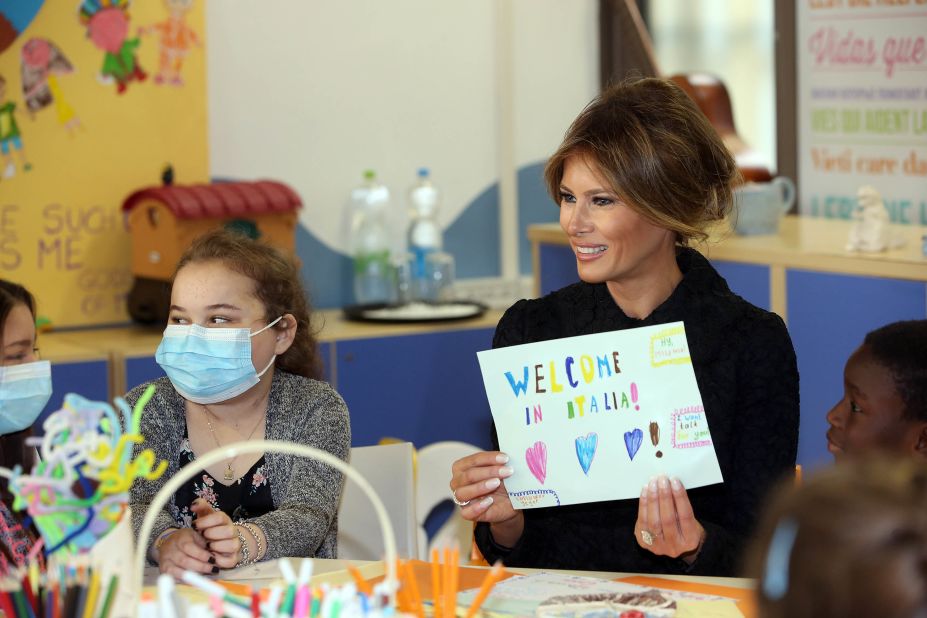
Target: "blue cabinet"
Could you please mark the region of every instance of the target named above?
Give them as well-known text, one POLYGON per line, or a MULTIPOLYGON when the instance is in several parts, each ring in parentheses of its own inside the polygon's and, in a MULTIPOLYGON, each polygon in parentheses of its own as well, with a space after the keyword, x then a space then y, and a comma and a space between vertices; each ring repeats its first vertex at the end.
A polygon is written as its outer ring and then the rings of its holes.
POLYGON ((749 264, 718 260, 711 260, 712 265, 727 282, 732 291, 754 305, 767 310, 771 310, 770 278, 770 267, 765 265, 749 264))
POLYGON ((393 437, 412 442, 417 447, 441 440, 459 440, 489 449, 490 443, 491 417, 475 352, 491 348, 493 328, 468 329, 399 336, 339 341, 335 343, 337 388, 346 401, 351 416, 352 446, 374 445, 383 437, 393 437))

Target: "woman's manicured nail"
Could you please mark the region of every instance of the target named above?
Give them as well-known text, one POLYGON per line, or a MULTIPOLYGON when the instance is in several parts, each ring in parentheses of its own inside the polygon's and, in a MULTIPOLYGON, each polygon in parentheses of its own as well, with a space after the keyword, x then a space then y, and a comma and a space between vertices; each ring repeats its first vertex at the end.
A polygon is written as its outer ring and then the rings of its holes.
POLYGON ((481 509, 485 509, 492 505, 493 501, 493 498, 494 497, 490 496, 485 498, 479 502, 479 507, 480 505, 481 509))
POLYGON ((658 490, 657 485, 657 480, 654 478, 649 481, 648 488, 649 492, 653 495, 656 495, 658 490))
POLYGON ((513 468, 508 466, 504 466, 500 468, 498 473, 500 478, 507 478, 511 476, 514 472, 513 468))
POLYGON ((659 479, 659 484, 662 489, 669 489, 669 479, 665 476, 660 476, 659 479))
POLYGON ((219 573, 219 569, 217 566, 213 566, 212 570, 212 574, 217 574, 219 573))
POLYGON ((216 563, 216 561, 215 556, 210 556, 207 563, 215 565, 216 563))
POLYGON ((496 459, 497 463, 504 464, 508 463, 509 459, 509 456, 503 453, 501 453, 496 456, 496 459))
POLYGON ((672 486, 675 491, 680 491, 684 488, 683 487, 680 480, 679 479, 675 477, 671 479, 672 486))
POLYGON ((502 481, 498 478, 492 478, 487 480, 484 485, 486 489, 492 490, 498 488, 502 481))
POLYGON ((642 488, 640 498, 642 499, 646 499, 648 488, 649 487, 645 484, 642 488))

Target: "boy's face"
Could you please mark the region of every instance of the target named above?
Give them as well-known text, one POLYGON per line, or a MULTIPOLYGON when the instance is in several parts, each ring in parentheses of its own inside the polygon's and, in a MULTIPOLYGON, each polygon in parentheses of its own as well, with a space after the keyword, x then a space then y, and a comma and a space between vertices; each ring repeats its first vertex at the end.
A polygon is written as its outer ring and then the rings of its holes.
POLYGON ((844 373, 844 396, 826 415, 830 428, 827 433, 828 449, 838 461, 844 457, 854 456, 876 450, 913 455, 917 453, 925 423, 904 418, 904 403, 896 388, 894 380, 889 370, 875 360, 865 343, 855 351, 847 361, 844 373))

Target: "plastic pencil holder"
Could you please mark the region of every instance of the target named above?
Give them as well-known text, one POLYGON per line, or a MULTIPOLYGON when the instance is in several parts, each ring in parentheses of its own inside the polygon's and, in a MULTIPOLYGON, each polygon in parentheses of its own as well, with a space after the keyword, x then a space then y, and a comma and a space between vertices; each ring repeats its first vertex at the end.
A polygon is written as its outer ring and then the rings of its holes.
POLYGON ((144 517, 137 541, 135 559, 135 568, 138 590, 142 589, 147 550, 152 530, 157 516, 177 490, 186 482, 209 466, 242 454, 272 452, 306 457, 320 461, 338 470, 355 483, 369 498, 379 521, 384 540, 385 563, 390 605, 395 607, 395 594, 398 584, 396 567, 397 557, 395 534, 387 512, 380 498, 370 484, 355 468, 330 453, 311 447, 290 442, 262 440, 258 441, 237 442, 212 450, 181 468, 162 488, 154 497, 144 517))

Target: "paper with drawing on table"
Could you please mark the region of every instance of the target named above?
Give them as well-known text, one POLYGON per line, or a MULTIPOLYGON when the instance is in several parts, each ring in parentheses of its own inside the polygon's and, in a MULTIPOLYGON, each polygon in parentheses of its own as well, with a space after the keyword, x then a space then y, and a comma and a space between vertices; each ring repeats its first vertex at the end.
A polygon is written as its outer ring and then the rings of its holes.
MULTIPOLYGON (((516 576, 497 583, 481 607, 484 614, 499 616, 535 616, 539 618, 578 618, 582 616, 611 616, 617 618, 621 612, 633 609, 643 610, 648 618, 673 616, 678 602, 683 600, 702 601, 716 601, 729 600, 724 597, 684 591, 662 589, 563 573, 542 572, 524 576, 516 576)), ((479 591, 474 589, 458 593, 458 608, 468 608, 479 591)))
POLYGON ((661 474, 678 477, 687 489, 723 482, 691 360, 683 322, 665 324, 547 341, 478 352, 478 358, 501 449, 509 455, 514 474, 504 481, 514 508, 521 509, 639 497, 641 489, 651 477, 661 474))

